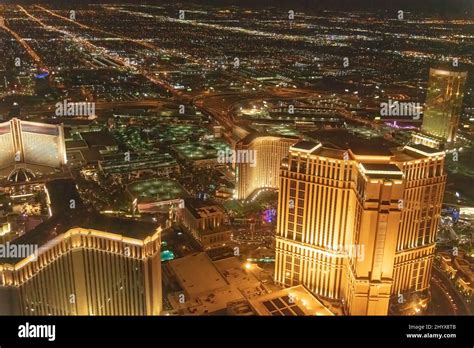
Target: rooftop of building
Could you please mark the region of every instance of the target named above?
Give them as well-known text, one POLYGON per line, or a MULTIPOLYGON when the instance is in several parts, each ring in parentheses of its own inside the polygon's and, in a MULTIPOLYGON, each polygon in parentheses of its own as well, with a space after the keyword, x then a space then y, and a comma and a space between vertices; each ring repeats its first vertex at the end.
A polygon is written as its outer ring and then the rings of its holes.
POLYGON ((390 163, 361 163, 362 170, 364 174, 372 178, 388 178, 386 177, 395 178, 399 178, 399 179, 403 178, 403 173, 397 165, 390 163))
POLYGON ((108 174, 126 172, 133 170, 139 170, 173 166, 177 166, 176 160, 168 153, 131 154, 128 161, 125 160, 125 154, 122 153, 111 155, 103 156, 103 160, 100 161, 100 168, 108 174))
POLYGON ((246 316, 255 316, 256 314, 252 309, 250 306, 249 302, 246 300, 239 300, 228 303, 227 308, 227 315, 246 316))
MULTIPOLYGON (((321 130, 309 133, 314 140, 300 141, 291 147, 292 150, 337 159, 344 159, 344 155, 346 151, 350 154, 350 159, 354 156, 362 162, 370 162, 370 157, 374 157, 374 159, 387 161, 402 162, 435 156, 444 155, 443 151, 439 150, 420 144, 402 146, 394 141, 386 139, 381 136, 375 136, 372 134, 344 129, 332 129, 330 130, 321 130)), ((391 171, 395 171, 394 166, 391 171)))
POLYGON ((259 138, 272 137, 276 139, 293 141, 296 142, 301 137, 296 134, 291 134, 289 133, 285 134, 281 132, 271 131, 271 129, 270 129, 266 131, 255 131, 247 135, 238 142, 242 144, 243 145, 247 145, 259 138))
POLYGON ((180 155, 186 159, 191 161, 207 159, 213 159, 217 158, 218 150, 213 146, 209 144, 197 143, 188 143, 184 144, 174 145, 173 147, 180 155))
POLYGON ((87 141, 80 139, 77 140, 67 140, 65 143, 66 149, 68 150, 83 149, 87 149, 88 147, 87 141))
POLYGON ((40 122, 36 122, 28 121, 17 118, 12 118, 11 120, 1 123, 0 122, 0 127, 4 127, 10 124, 14 123, 18 123, 22 126, 22 131, 31 132, 35 132, 44 133, 52 135, 59 135, 56 131, 60 125, 55 124, 51 124, 40 122))
POLYGON ((135 109, 131 108, 117 108, 113 110, 113 115, 116 116, 143 116, 154 115, 154 113, 153 113, 148 110, 147 110, 140 108, 135 109))
MULTIPOLYGON (((88 230, 96 230, 115 234, 130 238, 142 240, 154 234, 160 225, 156 223, 145 222, 121 218, 105 216, 98 213, 86 212, 75 214, 62 214, 58 216, 54 216, 47 221, 39 225, 34 229, 10 242, 10 246, 14 245, 19 247, 24 246, 35 246, 39 248, 58 236, 75 228, 80 228, 88 230)), ((25 257, 0 257, 0 263, 15 264, 25 257)))
POLYGON ((160 143, 168 143, 179 144, 187 142, 198 137, 205 136, 209 136, 210 132, 205 128, 197 125, 191 124, 167 124, 162 124, 154 125, 150 134, 156 140, 160 143))
POLYGON ((312 152, 314 151, 321 146, 321 143, 313 141, 299 141, 299 142, 293 145, 292 148, 292 149, 299 150, 306 152, 312 152))
POLYGON ((445 153, 441 150, 437 149, 421 144, 411 144, 404 147, 404 150, 416 156, 426 157, 427 156, 439 155, 445 153))
POLYGON ((241 261, 236 257, 230 257, 214 261, 215 266, 224 277, 228 283, 239 290, 246 299, 253 298, 266 294, 267 290, 253 273, 244 269, 241 261))
POLYGON ((184 200, 185 204, 185 208, 197 219, 218 215, 224 214, 224 211, 221 205, 216 202, 212 200, 203 200, 189 197, 184 200))
POLYGON ((169 297, 174 308, 178 308, 185 314, 204 314, 221 313, 230 305, 238 303, 237 313, 253 313, 249 308, 241 309, 246 303, 245 298, 255 298, 266 293, 259 280, 250 273, 244 270, 238 258, 234 257, 230 257, 213 262, 206 253, 195 253, 172 261, 168 263, 171 273, 176 279, 179 284, 186 295, 186 303, 181 304, 174 300, 173 297, 169 297))
POLYGON ((101 130, 103 131, 95 132, 81 132, 80 134, 83 140, 87 143, 89 147, 103 146, 108 147, 113 147, 117 146, 117 143, 114 137, 106 130, 101 130))
POLYGON ((186 293, 191 297, 195 297, 228 287, 229 285, 213 264, 211 260, 206 253, 200 252, 202 253, 196 253, 168 262, 168 265, 172 271, 178 282, 186 293))
POLYGON ((333 316, 334 314, 328 309, 308 290, 302 285, 296 286, 284 289, 267 294, 251 300, 249 302, 252 308, 258 315, 267 316, 308 316, 312 315, 321 316, 333 316))
POLYGON ((381 136, 373 136, 367 137, 360 133, 351 132, 346 129, 332 129, 330 130, 319 130, 308 133, 309 136, 321 142, 324 147, 331 147, 344 150, 351 150, 355 155, 378 156, 390 156, 393 154, 391 149, 400 145, 386 139, 381 136))
POLYGON ((45 186, 50 202, 51 214, 55 216, 65 212, 69 213, 71 209, 69 208, 72 200, 74 201, 74 209, 80 210, 84 209, 83 202, 77 190, 76 184, 73 179, 63 179, 48 181, 45 186))
POLYGON ((430 68, 430 72, 435 71, 442 74, 444 73, 447 75, 451 74, 458 75, 458 74, 467 76, 468 72, 468 67, 460 63, 457 67, 452 64, 437 64, 430 68))
POLYGON ((7 179, 9 182, 16 183, 28 182, 34 180, 36 176, 31 169, 25 167, 21 167, 19 168, 15 168, 9 175, 7 179))
POLYGON ((244 131, 248 133, 251 133, 256 131, 255 127, 247 123, 236 121, 235 124, 234 128, 238 130, 244 131))
POLYGON ((139 202, 148 201, 164 201, 182 198, 186 198, 188 195, 184 188, 175 180, 162 178, 163 179, 152 179, 136 181, 127 186, 127 192, 131 195, 132 199, 138 199, 139 202))
POLYGON ((433 141, 434 142, 441 142, 445 141, 444 139, 432 134, 430 134, 422 130, 420 131, 412 132, 411 135, 415 138, 422 138, 433 141))
POLYGON ((302 137, 302 134, 295 128, 289 125, 263 125, 265 126, 260 126, 267 130, 268 133, 273 134, 277 134, 281 136, 296 137, 302 137))

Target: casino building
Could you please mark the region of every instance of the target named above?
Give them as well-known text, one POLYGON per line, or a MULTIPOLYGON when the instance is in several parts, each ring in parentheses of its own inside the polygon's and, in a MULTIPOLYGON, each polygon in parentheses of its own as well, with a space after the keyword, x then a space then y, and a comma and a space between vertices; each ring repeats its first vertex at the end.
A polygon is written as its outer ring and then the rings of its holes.
POLYGON ((295 136, 281 136, 262 134, 254 132, 246 136, 235 144, 235 148, 236 152, 247 151, 255 151, 255 163, 251 163, 244 161, 236 163, 236 188, 237 199, 246 199, 252 194, 261 189, 278 189, 279 185, 279 171, 281 160, 287 156, 290 146, 300 139, 295 136))
POLYGON ((153 223, 106 216, 87 210, 82 201, 76 187, 76 183, 71 179, 50 180, 45 184, 51 215, 50 219, 5 244, 0 244, 0 315, 159 315, 162 307, 161 264, 160 250, 161 246, 161 233, 167 224, 165 218, 153 223))
POLYGON ((151 225, 147 226, 134 222, 97 216, 93 221, 83 221, 52 238, 48 238, 52 233, 35 231, 17 239, 9 246, 9 250, 16 246, 33 245, 39 240, 41 241, 36 253, 22 257, 0 257, 0 315, 159 315, 162 308, 160 247, 161 243, 161 229, 151 225))
POLYGON ((64 130, 62 125, 53 125, 24 121, 15 118, 11 120, 0 124, 0 178, 7 178, 20 168, 26 168, 36 176, 56 171, 66 164, 66 154, 64 134, 64 130))
POLYGON ((303 285, 321 298, 338 303, 348 315, 387 315, 390 305, 401 295, 405 298, 414 293, 427 298, 435 248, 436 234, 446 182, 444 167, 444 152, 420 144, 394 148, 385 144, 383 139, 362 139, 354 134, 337 130, 315 135, 321 142, 303 141, 291 146, 288 159, 283 162, 280 173, 279 205, 276 246, 275 282, 285 286, 303 285))

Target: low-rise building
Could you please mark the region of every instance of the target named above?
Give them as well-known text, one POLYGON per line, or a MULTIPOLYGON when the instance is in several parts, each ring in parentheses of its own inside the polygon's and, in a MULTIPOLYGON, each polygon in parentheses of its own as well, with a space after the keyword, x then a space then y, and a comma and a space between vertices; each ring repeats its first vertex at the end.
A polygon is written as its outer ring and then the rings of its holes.
POLYGON ((222 207, 213 201, 204 201, 192 198, 184 200, 184 206, 179 211, 179 220, 187 230, 205 250, 226 246, 231 241, 232 233, 231 227, 226 224, 227 217, 222 207))
POLYGON ((225 314, 228 303, 245 299, 236 287, 232 286, 218 270, 206 253, 195 253, 178 259, 173 260, 167 263, 167 271, 171 275, 182 290, 168 295, 168 301, 171 305, 175 313, 186 315, 200 315, 225 314))
POLYGON ((323 316, 331 316, 335 315, 307 289, 302 284, 270 293, 248 301, 252 309, 257 315, 266 316, 306 316, 310 315, 323 316))
POLYGON ((147 154, 137 154, 121 153, 107 156, 98 163, 100 171, 105 175, 115 178, 140 178, 146 175, 152 175, 155 177, 169 177, 173 175, 179 175, 180 171, 178 163, 176 161, 170 154, 166 153, 160 154, 155 152, 147 154))

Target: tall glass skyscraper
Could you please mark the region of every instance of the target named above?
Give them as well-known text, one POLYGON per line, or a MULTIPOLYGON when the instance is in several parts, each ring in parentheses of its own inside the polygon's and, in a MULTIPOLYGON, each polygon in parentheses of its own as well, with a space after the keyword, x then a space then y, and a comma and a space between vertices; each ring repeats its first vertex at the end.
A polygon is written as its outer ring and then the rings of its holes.
POLYGON ((422 127, 422 132, 440 139, 446 142, 450 142, 455 141, 460 119, 464 94, 464 88, 467 77, 467 72, 455 69, 444 69, 431 68, 430 71, 429 81, 422 127))

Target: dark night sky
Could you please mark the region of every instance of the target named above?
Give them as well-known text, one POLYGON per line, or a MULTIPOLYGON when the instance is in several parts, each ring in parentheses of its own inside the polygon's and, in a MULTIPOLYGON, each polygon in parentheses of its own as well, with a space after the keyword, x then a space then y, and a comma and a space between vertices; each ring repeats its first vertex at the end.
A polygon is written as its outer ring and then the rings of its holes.
POLYGON ((474 0, 177 0, 158 0, 156 1, 150 0, 64 0, 0 0, 3 3, 53 3, 65 5, 69 5, 89 3, 147 3, 154 4, 187 3, 217 5, 234 5, 246 7, 282 7, 306 11, 327 9, 328 10, 394 10, 419 11, 425 13, 437 13, 443 15, 451 14, 474 18, 474 0))

